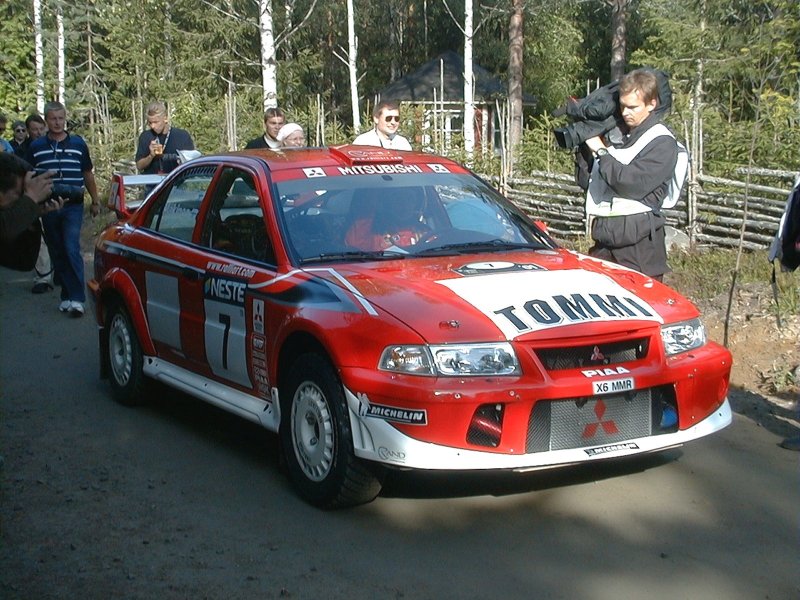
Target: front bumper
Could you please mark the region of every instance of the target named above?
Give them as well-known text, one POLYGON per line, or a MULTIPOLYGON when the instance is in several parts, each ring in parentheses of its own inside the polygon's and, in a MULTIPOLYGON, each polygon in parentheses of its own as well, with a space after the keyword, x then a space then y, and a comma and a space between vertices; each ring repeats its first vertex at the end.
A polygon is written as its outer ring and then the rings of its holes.
POLYGON ((356 455, 363 459, 405 468, 436 470, 530 470, 581 463, 606 458, 628 456, 668 449, 711 434, 722 429, 732 422, 731 408, 727 396, 718 408, 703 420, 688 428, 671 433, 642 437, 604 445, 520 454, 513 454, 457 448, 417 440, 403 433, 386 421, 364 416, 362 401, 347 388, 346 393, 356 455))

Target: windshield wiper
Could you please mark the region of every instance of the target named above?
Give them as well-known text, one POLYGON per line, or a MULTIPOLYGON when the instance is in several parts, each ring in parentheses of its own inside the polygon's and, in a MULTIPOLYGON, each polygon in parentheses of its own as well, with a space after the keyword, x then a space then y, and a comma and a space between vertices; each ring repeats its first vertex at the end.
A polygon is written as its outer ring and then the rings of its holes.
POLYGON ((301 263, 316 262, 328 262, 344 260, 362 261, 379 260, 386 260, 404 258, 408 256, 407 252, 387 250, 379 251, 349 251, 343 252, 323 253, 313 256, 301 258, 301 263))
POLYGON ((463 253, 464 252, 475 252, 484 250, 493 251, 500 250, 502 251, 520 249, 541 249, 547 247, 541 244, 529 242, 511 242, 496 238, 491 240, 456 243, 452 243, 425 249, 415 253, 418 255, 435 255, 440 253, 445 254, 449 252, 463 253))

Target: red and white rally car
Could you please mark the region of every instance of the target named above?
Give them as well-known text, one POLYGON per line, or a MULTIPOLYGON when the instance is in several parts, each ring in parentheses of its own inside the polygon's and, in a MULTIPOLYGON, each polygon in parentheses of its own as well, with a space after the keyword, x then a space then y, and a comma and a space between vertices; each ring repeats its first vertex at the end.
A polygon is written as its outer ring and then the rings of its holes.
POLYGON ((456 470, 527 470, 662 450, 713 433, 732 421, 727 397, 732 355, 707 339, 696 308, 678 293, 641 274, 560 248, 519 210, 460 164, 434 155, 345 145, 339 148, 248 152, 198 158, 172 172, 132 214, 106 229, 97 241, 91 290, 100 327, 102 368, 118 401, 131 404, 143 397, 148 378, 158 380, 278 432, 290 475, 301 496, 317 506, 336 507, 369 501, 377 495, 385 468, 456 470))

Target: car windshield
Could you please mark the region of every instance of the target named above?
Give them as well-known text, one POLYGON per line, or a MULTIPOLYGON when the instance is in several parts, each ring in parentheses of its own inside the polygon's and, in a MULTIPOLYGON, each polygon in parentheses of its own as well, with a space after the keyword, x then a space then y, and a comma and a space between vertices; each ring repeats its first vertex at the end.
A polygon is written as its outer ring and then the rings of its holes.
POLYGON ((279 200, 284 233, 299 263, 406 258, 479 252, 505 252, 522 248, 540 249, 554 247, 553 242, 518 209, 478 178, 466 174, 436 173, 430 174, 370 175, 297 179, 275 183, 275 198, 279 200))

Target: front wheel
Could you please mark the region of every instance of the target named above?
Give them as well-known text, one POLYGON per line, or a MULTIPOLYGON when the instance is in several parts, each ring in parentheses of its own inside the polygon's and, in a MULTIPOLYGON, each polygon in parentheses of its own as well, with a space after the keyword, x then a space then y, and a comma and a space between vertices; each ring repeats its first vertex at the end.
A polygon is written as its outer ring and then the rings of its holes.
POLYGON ((298 358, 292 366, 282 389, 282 418, 280 430, 280 439, 290 478, 302 497, 310 503, 323 508, 338 508, 365 503, 374 499, 380 491, 381 483, 376 474, 355 456, 347 408, 342 386, 331 364, 318 354, 307 354, 298 358))
POLYGON ((143 400, 143 396, 146 380, 143 370, 143 355, 137 335, 127 311, 121 304, 114 304, 109 309, 106 321, 107 339, 105 351, 109 366, 110 383, 114 397, 119 403, 129 406, 140 404, 143 400))

